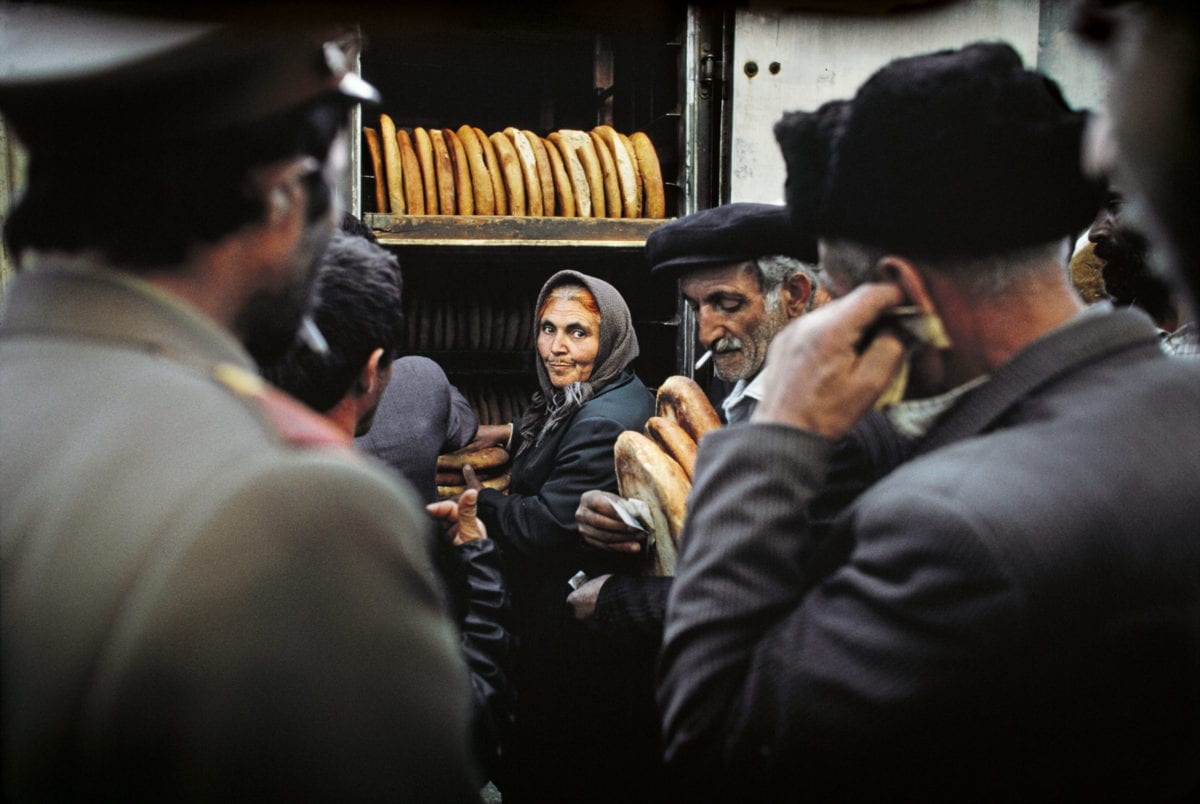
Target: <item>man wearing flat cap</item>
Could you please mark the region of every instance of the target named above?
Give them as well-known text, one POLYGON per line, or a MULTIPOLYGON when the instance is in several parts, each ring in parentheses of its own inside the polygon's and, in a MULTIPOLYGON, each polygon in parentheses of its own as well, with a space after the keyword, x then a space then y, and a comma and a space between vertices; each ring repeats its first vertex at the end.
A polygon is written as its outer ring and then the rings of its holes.
POLYGON ((469 691, 452 628, 430 572, 427 522, 413 493, 383 469, 356 458, 330 425, 260 379, 255 361, 270 361, 296 339, 313 270, 336 220, 349 108, 375 91, 347 70, 344 54, 327 34, 303 29, 250 31, 204 23, 141 19, 58 5, 6 4, 0 11, 0 109, 30 152, 28 188, 7 223, 5 236, 21 263, 0 312, 0 528, 3 554, 3 787, 5 800, 320 799, 477 800, 478 780, 467 749, 469 691))
POLYGON ((1066 277, 1068 247, 1098 209, 1101 194, 1078 167, 1084 116, 1067 108, 1056 86, 1003 44, 979 44, 893 62, 876 72, 850 100, 786 116, 775 129, 788 165, 788 207, 819 236, 822 275, 835 299, 777 335, 768 354, 764 395, 748 427, 711 432, 701 445, 666 623, 659 690, 667 761, 681 785, 706 796, 898 799, 1149 799, 1184 795, 1200 773, 1200 545, 1194 521, 1200 506, 1200 395, 1197 368, 1162 354, 1150 319, 1137 311, 1081 306, 1066 277), (885 415, 915 441, 914 456, 858 496, 817 543, 804 512, 822 489, 832 447, 888 391, 885 415))

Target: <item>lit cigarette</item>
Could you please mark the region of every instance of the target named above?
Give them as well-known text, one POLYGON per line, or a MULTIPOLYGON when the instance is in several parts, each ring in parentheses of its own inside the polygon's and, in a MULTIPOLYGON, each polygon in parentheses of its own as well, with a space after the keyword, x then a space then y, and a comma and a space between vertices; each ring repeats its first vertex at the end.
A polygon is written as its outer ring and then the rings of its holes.
POLYGON ((326 340, 311 316, 305 315, 302 321, 299 334, 301 338, 311 351, 318 355, 324 356, 328 354, 330 350, 326 340))
POLYGON ((712 358, 713 352, 710 350, 704 353, 694 365, 694 370, 699 370, 712 358))

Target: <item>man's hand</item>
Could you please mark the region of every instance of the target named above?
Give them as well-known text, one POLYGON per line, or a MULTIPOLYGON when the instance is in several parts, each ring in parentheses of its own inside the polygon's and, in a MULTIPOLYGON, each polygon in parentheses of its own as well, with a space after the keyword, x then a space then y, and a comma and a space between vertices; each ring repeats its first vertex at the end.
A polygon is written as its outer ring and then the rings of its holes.
POLYGON ((478 491, 474 489, 467 489, 459 495, 457 502, 448 500, 427 504, 426 508, 429 513, 441 522, 446 533, 454 545, 460 545, 475 540, 487 538, 486 526, 477 516, 477 499, 478 491))
POLYGON ((764 370, 765 394, 754 413, 751 421, 784 424, 809 430, 834 441, 844 436, 871 408, 901 365, 905 351, 901 340, 884 328, 866 345, 862 341, 883 312, 903 302, 902 290, 892 284, 868 284, 803 316, 784 328, 772 341, 764 370))
POLYGON ((591 618, 594 614, 600 590, 604 583, 612 575, 606 574, 592 579, 583 584, 568 595, 567 602, 571 605, 576 620, 586 620, 591 618))
POLYGON ((591 490, 582 494, 576 513, 576 518, 579 533, 586 545, 611 552, 640 553, 647 535, 628 526, 618 517, 612 501, 622 499, 615 494, 599 490, 591 490))
POLYGON ((498 425, 483 424, 478 426, 473 440, 456 452, 469 452, 489 447, 506 446, 512 434, 512 425, 508 424, 498 425))

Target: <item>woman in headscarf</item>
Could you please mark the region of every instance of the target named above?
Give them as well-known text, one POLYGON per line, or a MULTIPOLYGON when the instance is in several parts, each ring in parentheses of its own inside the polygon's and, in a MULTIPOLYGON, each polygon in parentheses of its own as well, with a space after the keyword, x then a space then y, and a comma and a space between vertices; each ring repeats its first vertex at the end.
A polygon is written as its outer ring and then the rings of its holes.
POLYGON ((478 495, 478 515, 503 552, 519 641, 514 678, 518 699, 517 729, 501 787, 506 802, 589 799, 620 768, 599 768, 605 732, 614 721, 602 691, 611 678, 610 663, 597 644, 574 622, 565 600, 571 589, 567 582, 580 570, 589 577, 612 571, 636 572, 637 558, 585 550, 577 533, 575 514, 581 493, 593 489, 617 490, 612 446, 623 430, 641 430, 654 411, 654 397, 630 368, 639 351, 629 309, 618 291, 605 281, 573 271, 559 271, 544 284, 536 302, 536 370, 540 386, 523 415, 513 424, 509 449, 515 456, 509 494, 482 488, 478 495))

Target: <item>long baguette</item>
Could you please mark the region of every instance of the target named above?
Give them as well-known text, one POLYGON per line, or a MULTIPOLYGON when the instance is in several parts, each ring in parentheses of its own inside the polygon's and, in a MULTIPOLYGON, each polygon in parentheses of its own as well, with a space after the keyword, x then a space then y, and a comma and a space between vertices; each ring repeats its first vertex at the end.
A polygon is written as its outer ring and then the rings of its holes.
POLYGON ((466 154, 466 159, 470 170, 474 199, 474 215, 495 215, 495 204, 492 180, 487 167, 483 149, 474 130, 468 125, 461 125, 457 132, 458 138, 461 142, 466 154))
POLYGON ((540 178, 537 173, 536 159, 533 153, 532 148, 522 132, 514 127, 504 128, 504 134, 510 139, 518 156, 524 182, 527 215, 541 217, 544 213, 540 178))
POLYGON ((403 129, 397 129, 397 137, 401 159, 401 166, 404 179, 404 189, 407 206, 407 213, 411 215, 426 215, 424 190, 420 166, 411 138, 407 130, 403 129))
POLYGON ((438 185, 431 137, 425 128, 415 127, 413 133, 413 137, 422 177, 422 185, 424 193, 426 214, 437 215, 439 210, 438 197, 438 185))
POLYGON ((474 193, 472 183, 471 172, 464 146, 453 129, 444 129, 443 133, 448 147, 454 172, 457 207, 458 214, 465 215, 474 215, 474 193))
POLYGON ((523 216, 527 214, 525 187, 520 159, 509 137, 501 132, 494 132, 489 138, 495 149, 500 166, 508 198, 510 215, 523 216))
POLYGON ((387 182, 389 206, 392 214, 397 215, 406 214, 406 205, 403 184, 400 152, 394 122, 388 114, 380 114, 380 136, 382 145, 387 182))
POLYGON ((501 168, 492 142, 482 130, 476 127, 471 127, 483 151, 485 163, 491 182, 496 215, 507 215, 509 204, 501 168))
POLYGON ((364 127, 363 132, 365 136, 375 178, 375 194, 376 212, 386 214, 389 210, 387 202, 387 185, 382 155, 382 150, 378 131, 370 127, 364 127))

